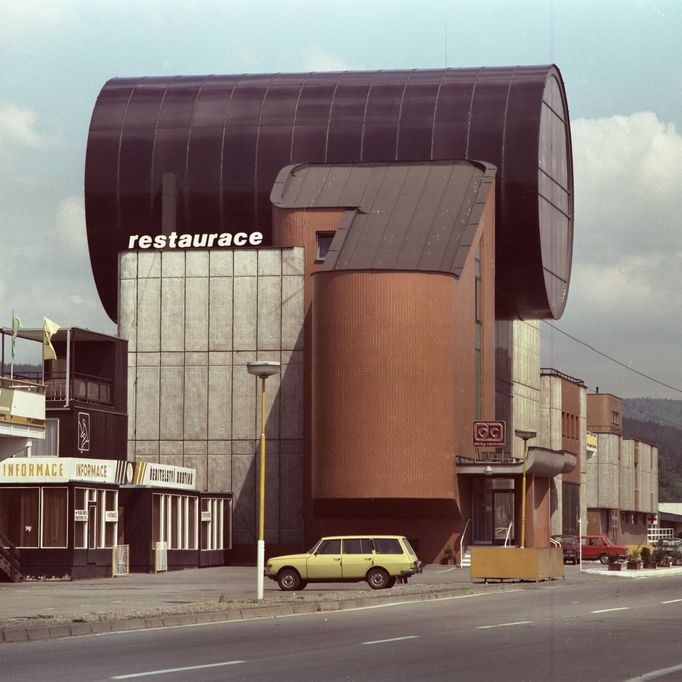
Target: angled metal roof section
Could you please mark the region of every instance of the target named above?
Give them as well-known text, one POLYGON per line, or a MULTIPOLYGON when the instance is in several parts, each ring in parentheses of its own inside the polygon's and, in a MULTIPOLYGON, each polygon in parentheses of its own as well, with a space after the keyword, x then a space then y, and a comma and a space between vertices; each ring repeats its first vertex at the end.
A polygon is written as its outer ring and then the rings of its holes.
POLYGON ((271 201, 277 207, 291 209, 346 208, 347 212, 337 230, 324 264, 324 270, 413 270, 445 272, 460 276, 494 180, 496 167, 482 162, 458 161, 318 164, 296 164, 287 166, 280 171, 271 191, 271 201))

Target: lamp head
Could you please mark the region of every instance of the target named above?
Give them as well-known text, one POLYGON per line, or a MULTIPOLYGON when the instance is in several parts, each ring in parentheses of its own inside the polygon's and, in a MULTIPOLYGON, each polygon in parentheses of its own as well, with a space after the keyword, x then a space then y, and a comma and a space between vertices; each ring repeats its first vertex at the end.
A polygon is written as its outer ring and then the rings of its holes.
POLYGON ((247 363, 247 371, 251 374, 262 378, 267 377, 280 372, 280 363, 275 361, 252 361, 247 363))
POLYGON ((538 432, 531 430, 515 429, 515 434, 520 438, 525 441, 535 438, 538 432))

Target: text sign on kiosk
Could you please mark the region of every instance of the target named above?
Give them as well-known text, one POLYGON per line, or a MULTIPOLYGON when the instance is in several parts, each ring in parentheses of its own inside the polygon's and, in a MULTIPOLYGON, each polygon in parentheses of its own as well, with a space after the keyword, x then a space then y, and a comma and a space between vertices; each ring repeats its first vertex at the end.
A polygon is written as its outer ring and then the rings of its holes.
POLYGON ((502 420, 486 421, 481 420, 473 422, 473 443, 474 447, 503 447, 506 439, 506 422, 502 420))

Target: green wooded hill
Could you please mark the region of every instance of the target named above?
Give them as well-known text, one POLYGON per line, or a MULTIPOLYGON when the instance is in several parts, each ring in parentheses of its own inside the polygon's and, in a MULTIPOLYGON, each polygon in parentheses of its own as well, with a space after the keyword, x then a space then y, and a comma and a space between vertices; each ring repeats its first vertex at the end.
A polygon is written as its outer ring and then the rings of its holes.
POLYGON ((682 502, 682 400, 676 400, 645 398, 623 399, 623 437, 634 438, 655 444, 659 451, 659 502, 682 502))

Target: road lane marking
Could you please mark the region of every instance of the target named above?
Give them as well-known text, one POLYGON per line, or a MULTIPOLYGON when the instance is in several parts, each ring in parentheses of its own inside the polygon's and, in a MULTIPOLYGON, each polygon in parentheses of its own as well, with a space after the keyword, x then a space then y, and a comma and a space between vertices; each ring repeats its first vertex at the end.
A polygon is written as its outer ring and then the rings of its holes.
POLYGON ((619 608, 614 608, 599 610, 591 611, 592 614, 598 614, 610 612, 620 611, 625 610, 629 610, 630 607, 617 607, 619 608))
POLYGON ((671 667, 657 670, 642 675, 637 677, 630 678, 625 682, 644 682, 658 678, 663 677, 676 672, 682 671, 682 664, 671 667))
POLYGON ((502 627, 506 627, 518 625, 531 624, 533 621, 518 621, 516 622, 512 622, 500 624, 492 625, 480 626, 476 629, 489 629, 502 627))
POLYGON ((682 602, 682 599, 672 599, 674 600, 670 600, 661 602, 661 604, 668 604, 682 602))
POLYGON ((369 645, 386 643, 400 641, 408 640, 418 638, 415 634, 410 636, 405 636, 393 638, 379 640, 367 641, 361 643, 364 645, 369 645))
POLYGON ((224 662, 168 669, 164 669, 139 673, 126 674, 114 676, 108 679, 115 680, 120 680, 167 674, 212 668, 223 667, 245 663, 243 660, 233 660, 224 662))

